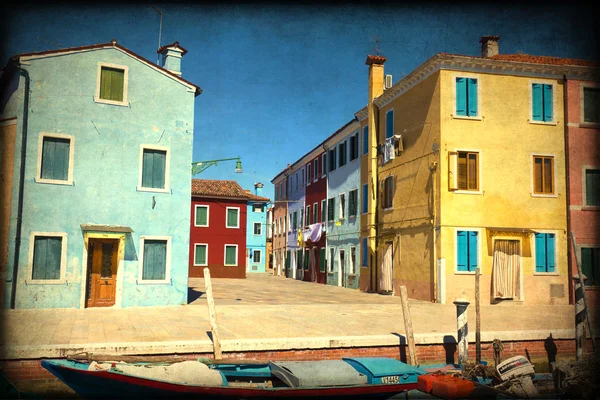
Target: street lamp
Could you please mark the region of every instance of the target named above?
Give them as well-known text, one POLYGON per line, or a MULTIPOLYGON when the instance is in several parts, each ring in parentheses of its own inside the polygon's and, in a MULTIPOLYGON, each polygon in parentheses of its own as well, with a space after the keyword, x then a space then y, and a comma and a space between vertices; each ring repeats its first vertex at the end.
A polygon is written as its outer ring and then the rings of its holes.
POLYGON ((239 157, 222 159, 204 161, 194 162, 192 164, 192 175, 198 174, 202 172, 211 166, 215 165, 216 166, 219 162, 236 160, 236 166, 234 172, 237 173, 242 173, 243 171, 242 169, 241 158, 239 157))

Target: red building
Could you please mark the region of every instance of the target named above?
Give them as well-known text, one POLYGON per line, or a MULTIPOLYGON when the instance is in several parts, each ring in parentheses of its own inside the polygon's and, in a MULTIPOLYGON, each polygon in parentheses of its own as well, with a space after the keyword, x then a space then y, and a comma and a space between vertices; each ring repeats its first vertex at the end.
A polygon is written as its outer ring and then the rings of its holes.
POLYGON ((203 268, 208 267, 213 278, 246 278, 246 243, 248 194, 235 181, 223 180, 208 180, 192 179, 191 218, 189 264, 189 277, 203 277, 203 268))
MULTIPOLYGON (((325 220, 326 205, 324 203, 327 197, 327 178, 323 163, 324 161, 323 152, 318 154, 306 164, 307 178, 307 182, 305 192, 305 225, 322 224, 325 220)), ((305 256, 309 261, 309 273, 305 273, 303 277, 303 281, 311 281, 326 284, 326 265, 325 261, 326 247, 326 233, 322 230, 319 240, 315 242, 309 241, 305 241, 305 256)))

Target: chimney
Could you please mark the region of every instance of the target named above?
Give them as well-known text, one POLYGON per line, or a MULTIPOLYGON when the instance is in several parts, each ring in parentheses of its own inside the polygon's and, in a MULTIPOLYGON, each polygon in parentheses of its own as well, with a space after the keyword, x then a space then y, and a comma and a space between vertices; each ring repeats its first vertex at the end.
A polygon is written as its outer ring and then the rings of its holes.
POLYGON ((181 59, 187 52, 187 50, 180 46, 178 41, 173 43, 169 45, 163 46, 156 52, 162 55, 162 67, 175 74, 181 76, 181 59))
POLYGON ((262 189, 264 185, 261 183, 257 183, 254 185, 255 189, 255 194, 258 196, 262 196, 262 189))
POLYGON ((498 42, 500 38, 499 36, 482 36, 480 40, 482 53, 482 58, 488 58, 499 54, 499 47, 498 42))

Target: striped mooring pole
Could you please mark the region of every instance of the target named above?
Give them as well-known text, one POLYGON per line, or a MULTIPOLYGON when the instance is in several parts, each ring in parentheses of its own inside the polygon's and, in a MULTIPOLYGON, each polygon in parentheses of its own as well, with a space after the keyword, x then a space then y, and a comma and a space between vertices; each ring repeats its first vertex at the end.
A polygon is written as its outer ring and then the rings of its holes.
POLYGON ((583 273, 581 281, 578 274, 571 277, 574 281, 575 309, 575 321, 576 327, 575 331, 576 337, 576 360, 581 361, 586 343, 585 332, 585 325, 587 317, 587 312, 585 306, 583 290, 586 290, 582 284, 587 278, 583 273))
POLYGON ((470 303, 463 299, 458 299, 452 303, 456 304, 457 314, 457 326, 458 348, 458 364, 462 365, 468 363, 468 337, 467 308, 470 303))

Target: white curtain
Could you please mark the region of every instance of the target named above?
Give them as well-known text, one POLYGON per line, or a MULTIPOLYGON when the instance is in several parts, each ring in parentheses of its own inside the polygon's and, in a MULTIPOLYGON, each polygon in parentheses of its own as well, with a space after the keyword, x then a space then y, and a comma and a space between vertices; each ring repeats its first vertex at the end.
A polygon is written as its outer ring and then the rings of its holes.
POLYGON ((493 271, 493 276, 492 287, 495 298, 504 299, 516 299, 519 297, 520 283, 520 245, 519 241, 513 240, 496 240, 494 246, 493 271))
POLYGON ((393 291, 393 287, 392 283, 393 277, 393 244, 388 244, 383 257, 381 264, 381 270, 379 282, 379 287, 380 291, 393 291))

